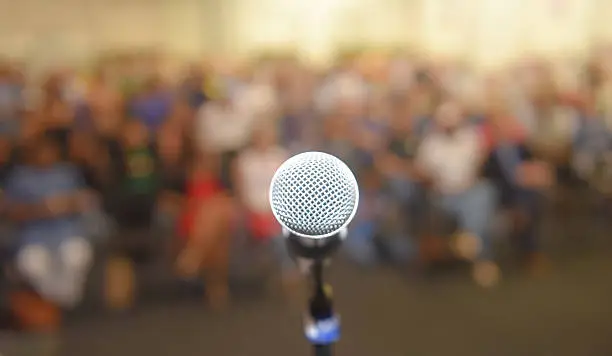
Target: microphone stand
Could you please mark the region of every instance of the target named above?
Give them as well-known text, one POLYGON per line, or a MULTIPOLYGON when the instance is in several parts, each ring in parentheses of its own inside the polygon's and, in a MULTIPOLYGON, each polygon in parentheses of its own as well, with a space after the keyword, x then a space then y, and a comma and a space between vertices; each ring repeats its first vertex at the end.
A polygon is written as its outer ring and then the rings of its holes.
POLYGON ((321 240, 303 238, 291 234, 287 234, 287 243, 289 251, 296 259, 296 263, 304 262, 307 267, 307 274, 312 278, 313 292, 308 304, 308 309, 304 319, 304 332, 306 337, 313 346, 315 356, 332 356, 332 345, 340 339, 340 322, 338 316, 334 312, 331 291, 325 284, 323 278, 324 266, 330 254, 337 250, 346 235, 346 230, 342 232, 321 240))
POLYGON ((312 265, 310 273, 313 279, 313 295, 309 301, 308 314, 305 321, 305 335, 313 345, 315 356, 332 356, 333 344, 339 339, 340 329, 340 324, 338 318, 333 311, 333 302, 331 294, 326 288, 323 279, 323 267, 324 262, 321 260, 316 260, 312 265))

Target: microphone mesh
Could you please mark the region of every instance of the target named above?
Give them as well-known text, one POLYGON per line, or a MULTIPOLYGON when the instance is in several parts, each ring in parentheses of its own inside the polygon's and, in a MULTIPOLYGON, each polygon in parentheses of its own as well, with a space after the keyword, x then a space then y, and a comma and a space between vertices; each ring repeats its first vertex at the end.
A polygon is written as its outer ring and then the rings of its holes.
POLYGON ((270 192, 270 202, 272 210, 280 224, 292 232, 302 236, 316 238, 326 237, 338 232, 349 223, 354 216, 357 208, 359 197, 358 186, 354 176, 346 164, 334 156, 320 152, 306 152, 292 157, 279 167, 271 183, 270 192))

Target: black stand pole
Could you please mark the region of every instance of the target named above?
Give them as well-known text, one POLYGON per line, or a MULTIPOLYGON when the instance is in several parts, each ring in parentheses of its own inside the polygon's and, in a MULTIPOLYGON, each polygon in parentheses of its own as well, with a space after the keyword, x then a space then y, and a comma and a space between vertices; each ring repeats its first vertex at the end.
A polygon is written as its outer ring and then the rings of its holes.
POLYGON ((305 261, 309 269, 309 277, 312 277, 313 293, 309 301, 308 310, 305 316, 304 325, 305 336, 313 346, 315 356, 331 356, 333 344, 339 340, 340 334, 340 322, 338 316, 334 314, 331 289, 324 284, 323 277, 323 272, 325 261, 341 244, 346 234, 346 230, 321 240, 304 238, 290 234, 287 237, 287 242, 290 253, 299 261, 305 261))
POLYGON ((333 344, 339 339, 340 331, 340 327, 339 320, 333 311, 333 303, 331 293, 325 285, 323 279, 323 261, 318 260, 313 263, 310 270, 313 280, 314 293, 309 302, 309 307, 308 314, 305 321, 305 332, 306 336, 313 345, 315 356, 332 356, 333 344))

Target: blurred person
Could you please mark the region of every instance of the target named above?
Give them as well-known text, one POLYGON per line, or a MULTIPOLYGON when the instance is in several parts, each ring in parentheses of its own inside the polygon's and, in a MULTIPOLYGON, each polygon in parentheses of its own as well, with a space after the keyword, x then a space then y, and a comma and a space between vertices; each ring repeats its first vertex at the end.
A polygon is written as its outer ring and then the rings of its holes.
POLYGON ((498 202, 501 209, 510 212, 513 229, 512 236, 524 262, 531 272, 537 273, 542 271, 546 261, 542 254, 538 233, 538 229, 543 215, 545 198, 544 197, 545 190, 551 186, 553 177, 550 167, 545 163, 535 158, 526 142, 524 134, 519 121, 510 115, 510 111, 504 102, 492 101, 488 113, 487 122, 489 146, 489 156, 483 168, 484 176, 496 186, 498 193, 498 202))
POLYGON ((72 68, 63 68, 57 71, 57 72, 60 79, 62 96, 66 103, 74 109, 74 108, 85 103, 87 94, 87 85, 82 75, 72 68))
POLYGON ((0 135, 0 194, 3 194, 4 187, 6 182, 16 163, 15 150, 11 141, 8 137, 0 135))
POLYGON ((610 130, 612 127, 612 69, 609 64, 606 66, 601 65, 597 66, 592 66, 585 76, 587 76, 584 90, 595 95, 598 114, 600 115, 610 130))
POLYGON ((140 120, 151 133, 156 133, 171 114, 174 102, 174 97, 167 88, 165 88, 164 84, 158 76, 153 76, 148 79, 142 91, 129 103, 130 107, 130 113, 133 118, 140 120))
POLYGON ((184 79, 180 89, 184 98, 184 99, 192 110, 196 110, 203 105, 209 100, 209 97, 205 90, 205 85, 208 79, 202 67, 196 64, 194 64, 189 67, 187 74, 184 79))
POLYGON ((44 121, 41 117, 39 112, 33 112, 29 111, 24 114, 22 124, 18 136, 14 142, 15 148, 19 151, 45 132, 45 125, 44 121))
POLYGON ((311 150, 319 146, 322 138, 321 118, 309 110, 300 111, 285 112, 278 121, 278 129, 280 133, 280 138, 282 145, 292 152, 301 152, 307 150, 311 150))
POLYGON ((221 167, 220 169, 221 179, 225 187, 231 191, 232 187, 231 169, 234 160, 240 150, 241 150, 248 144, 254 123, 254 117, 237 109, 227 91, 228 88, 223 88, 218 98, 203 105, 199 110, 196 118, 195 127, 196 144, 199 150, 209 151, 221 156, 221 167))
POLYGON ((420 68, 415 71, 414 84, 410 91, 411 100, 413 105, 414 114, 418 117, 432 117, 441 99, 442 95, 441 89, 438 82, 436 80, 428 70, 424 68, 420 68))
POLYGON ((109 161, 107 152, 105 151, 107 142, 96 135, 86 131, 76 131, 72 133, 70 140, 70 160, 80 171, 84 179, 85 185, 97 193, 102 194, 106 192, 111 184, 110 179, 109 161))
POLYGON ((193 149, 191 139, 184 132, 180 121, 168 121, 163 126, 157 138, 156 146, 159 156, 161 170, 163 179, 165 183, 164 186, 176 187, 176 191, 181 190, 177 187, 184 181, 186 168, 190 163, 193 149))
POLYGON ((37 114, 44 130, 54 137, 60 145, 60 154, 65 160, 69 154, 69 139, 74 123, 74 108, 70 102, 66 100, 63 90, 64 86, 63 77, 57 73, 53 73, 45 82, 43 88, 43 98, 37 114))
POLYGON ((191 140, 185 135, 180 121, 169 120, 161 129, 157 139, 157 150, 159 157, 159 164, 161 183, 160 209, 158 218, 163 221, 159 221, 164 224, 164 228, 173 229, 183 204, 186 186, 187 170, 193 158, 191 140))
POLYGON ((20 120, 25 103, 24 100, 24 87, 20 77, 20 73, 8 63, 0 63, 0 130, 2 134, 18 135, 20 124, 20 120))
POLYGON ((360 187, 360 207, 354 221, 349 228, 350 238, 345 241, 343 248, 351 260, 362 267, 372 267, 386 260, 394 264, 401 265, 408 263, 414 256, 411 237, 406 234, 406 230, 396 227, 404 221, 404 216, 396 216, 394 212, 390 212, 392 204, 391 197, 384 193, 384 179, 378 170, 372 159, 365 161, 355 169, 360 187))
POLYGON ((233 101, 236 109, 241 115, 250 116, 254 118, 261 117, 266 117, 277 118, 280 108, 279 98, 274 83, 274 72, 260 70, 253 73, 250 77, 233 96, 233 101))
POLYGON ((92 79, 87 95, 86 101, 90 114, 92 122, 98 134, 104 137, 113 137, 121 126, 121 122, 124 116, 122 98, 120 92, 113 87, 109 81, 106 71, 99 69, 92 79))
POLYGON ((281 80, 277 87, 281 109, 285 114, 294 115, 305 112, 313 111, 313 96, 317 83, 315 74, 308 68, 298 63, 295 63, 282 72, 281 80))
POLYGON ((612 187, 608 182, 611 174, 610 169, 612 162, 612 133, 610 128, 606 123, 602 112, 597 109, 597 93, 593 92, 585 92, 580 112, 579 123, 573 142, 573 150, 572 165, 579 177, 592 184, 601 193, 608 193, 612 192, 612 187))
POLYGON ((529 137, 528 129, 524 123, 520 120, 515 110, 513 110, 514 100, 512 96, 507 95, 505 83, 499 78, 489 78, 486 85, 487 94, 484 95, 483 101, 487 105, 481 105, 481 118, 477 123, 483 135, 485 147, 489 151, 495 144, 495 122, 502 121, 505 123, 506 138, 511 137, 518 142, 523 142, 527 141, 529 137))
POLYGON ((390 60, 388 75, 388 82, 392 92, 397 93, 403 93, 407 92, 414 82, 414 64, 406 57, 400 55, 396 55, 390 60))
POLYGON ((15 260, 17 271, 34 290, 41 297, 54 304, 68 308, 73 307, 80 302, 89 268, 92 262, 92 249, 83 229, 82 214, 91 208, 91 198, 82 185, 82 178, 74 166, 61 162, 58 143, 51 136, 45 135, 32 142, 28 148, 27 162, 15 168, 8 180, 5 191, 10 217, 16 223, 18 238, 18 247, 15 260))
POLYGON ((577 125, 577 114, 572 108, 559 104, 556 88, 549 82, 543 82, 534 95, 532 103, 532 115, 533 122, 530 137, 531 144, 535 154, 560 168, 568 162, 570 149, 577 125))
POLYGON ((417 131, 414 119, 407 103, 403 101, 397 101, 393 103, 393 110, 390 122, 390 127, 385 149, 379 160, 379 167, 388 180, 389 188, 392 195, 400 201, 400 205, 406 207, 414 202, 415 194, 417 189, 416 185, 415 166, 414 160, 418 151, 419 145, 422 138, 417 131))
POLYGON ((215 309, 222 309, 227 306, 229 299, 228 276, 230 242, 233 231, 235 209, 233 200, 227 193, 219 179, 219 157, 213 153, 201 151, 191 164, 186 183, 186 201, 179 222, 179 250, 176 264, 177 272, 182 276, 188 278, 196 278, 203 273, 206 293, 206 301, 215 309))
POLYGON ((79 170, 82 177, 84 186, 92 193, 92 208, 83 215, 84 227, 87 236, 94 240, 103 240, 108 238, 110 234, 110 223, 106 211, 108 207, 105 205, 113 187, 109 157, 105 140, 90 132, 86 131, 76 131, 72 133, 70 144, 70 160, 75 167, 79 170))
POLYGON ((480 286, 491 286, 496 284, 500 277, 500 271, 491 254, 489 227, 495 208, 495 190, 490 184, 480 178, 480 172, 485 156, 483 140, 479 131, 472 125, 466 123, 462 109, 456 102, 446 101, 438 108, 435 118, 435 128, 425 136, 416 156, 417 170, 421 178, 429 182, 436 195, 434 200, 441 208, 456 217, 461 231, 451 244, 457 255, 474 262, 473 271, 473 278, 480 286))
POLYGON ((113 63, 116 70, 117 79, 120 92, 126 103, 130 103, 144 88, 146 85, 146 77, 144 74, 145 70, 141 67, 142 62, 137 55, 131 54, 125 54, 113 59, 113 63))
POLYGON ((299 278, 298 272, 295 268, 286 248, 284 238, 281 234, 281 228, 272 212, 269 201, 269 193, 270 183, 278 167, 289 157, 289 153, 278 144, 277 132, 273 122, 262 122, 253 132, 251 145, 237 157, 235 176, 239 202, 246 215, 247 229, 251 238, 256 242, 262 245, 270 245, 275 251, 282 269, 282 281, 287 293, 293 293, 299 278))
POLYGON ((150 133, 142 122, 138 120, 131 120, 124 124, 122 134, 118 140, 109 142, 108 150, 112 185, 114 189, 108 193, 108 209, 117 226, 117 230, 111 241, 111 254, 106 267, 106 301, 109 307, 116 309, 124 309, 130 307, 134 301, 135 295, 135 280, 134 265, 148 261, 156 249, 158 242, 152 232, 155 219, 160 186, 159 162, 157 152, 150 138, 150 133))
POLYGON ((357 150, 355 143, 355 138, 357 129, 354 124, 354 121, 338 112, 337 112, 325 118, 323 123, 324 131, 323 150, 328 153, 335 155, 349 165, 349 167, 353 167, 356 159, 355 155, 357 150))
POLYGON ((8 207, 4 195, 4 191, 9 178, 17 162, 14 149, 11 140, 4 136, 0 136, 0 253, 0 258, 4 257, 1 252, 4 252, 5 248, 11 244, 13 236, 12 237, 10 222, 6 220, 6 215, 8 207))
POLYGON ((356 68, 353 60, 346 60, 335 70, 329 73, 316 91, 314 100, 318 111, 328 114, 342 107, 349 108, 360 113, 363 109, 362 105, 365 103, 369 94, 369 88, 366 81, 356 68))

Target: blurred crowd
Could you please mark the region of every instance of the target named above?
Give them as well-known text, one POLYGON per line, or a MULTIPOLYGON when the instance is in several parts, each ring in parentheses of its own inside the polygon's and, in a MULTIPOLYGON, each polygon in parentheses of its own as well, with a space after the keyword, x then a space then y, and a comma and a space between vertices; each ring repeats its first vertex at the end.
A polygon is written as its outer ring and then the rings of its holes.
POLYGON ((203 278, 207 303, 219 309, 228 303, 231 252, 237 238, 247 242, 249 250, 270 250, 280 267, 282 288, 289 294, 298 288, 301 279, 288 255, 268 203, 268 187, 275 170, 289 155, 315 149, 336 155, 350 166, 360 183, 360 208, 342 252, 357 265, 367 269, 384 262, 407 268, 452 258, 470 261, 475 284, 490 288, 501 282, 501 272, 496 261, 495 240, 510 239, 528 272, 538 272, 547 265, 538 230, 547 202, 562 185, 574 180, 584 181, 602 194, 606 194, 612 118, 611 56, 605 50, 584 63, 560 70, 545 61, 522 62, 494 73, 483 73, 460 63, 439 63, 407 55, 373 56, 358 54, 347 56, 327 70, 318 70, 290 57, 271 58, 240 66, 189 65, 180 73, 168 77, 154 61, 136 56, 103 61, 86 74, 60 68, 32 81, 26 70, 11 62, 0 63, 0 165, 3 280, 9 287, 7 303, 20 328, 42 330, 58 328, 62 311, 79 305, 97 249, 104 249, 104 300, 109 308, 123 310, 132 307, 137 295, 135 266, 162 256, 170 256, 172 273, 183 279, 203 278), (510 222, 503 233, 493 223, 502 215, 510 222))

